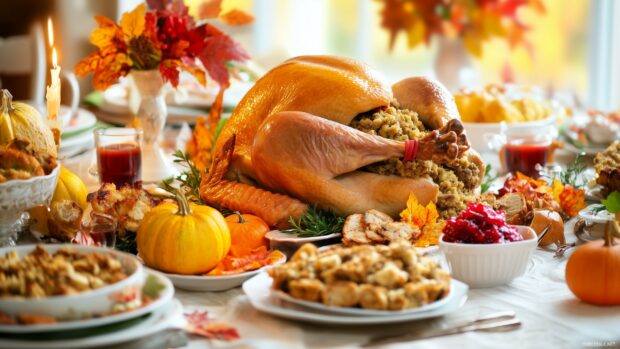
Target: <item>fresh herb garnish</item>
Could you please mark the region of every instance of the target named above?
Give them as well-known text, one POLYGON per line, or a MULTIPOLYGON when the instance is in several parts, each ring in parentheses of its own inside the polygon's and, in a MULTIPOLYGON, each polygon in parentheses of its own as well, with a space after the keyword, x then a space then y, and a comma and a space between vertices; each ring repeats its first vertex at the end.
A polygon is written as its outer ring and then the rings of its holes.
POLYGON ((484 193, 488 191, 495 180, 499 178, 499 177, 495 171, 492 171, 492 166, 488 163, 485 167, 484 179, 482 184, 481 185, 481 193, 484 193))
POLYGON ((176 190, 172 185, 175 180, 180 183, 180 189, 182 189, 189 200, 198 204, 205 204, 204 200, 201 198, 199 190, 202 176, 201 172, 197 168, 188 155, 179 150, 177 150, 173 155, 175 164, 176 163, 180 164, 186 169, 175 177, 173 177, 163 180, 160 186, 163 189, 170 192, 176 190))
POLYGON ((344 224, 344 218, 330 211, 320 210, 315 206, 308 209, 308 211, 296 221, 293 217, 289 217, 289 222, 293 228, 282 231, 284 232, 297 234, 298 237, 311 237, 322 236, 341 232, 344 224))
POLYGON ((581 153, 577 155, 574 163, 567 166, 565 170, 561 171, 558 179, 565 185, 572 185, 574 188, 579 189, 583 188, 587 182, 584 178, 583 174, 587 167, 585 160, 585 153, 581 153))
POLYGON ((615 213, 620 212, 620 192, 616 191, 615 191, 608 195, 606 199, 601 200, 602 203, 606 209, 608 211, 611 213, 615 213))

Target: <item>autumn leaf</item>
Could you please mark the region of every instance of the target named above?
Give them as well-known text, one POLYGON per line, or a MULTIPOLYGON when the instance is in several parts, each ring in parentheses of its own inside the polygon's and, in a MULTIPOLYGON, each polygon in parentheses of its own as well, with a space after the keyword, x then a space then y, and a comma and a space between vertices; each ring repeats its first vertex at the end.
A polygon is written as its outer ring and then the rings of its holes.
POLYGON ((107 17, 103 16, 95 16, 95 19, 99 26, 91 33, 90 38, 90 42, 94 45, 101 49, 106 47, 115 45, 115 43, 122 40, 122 32, 120 28, 113 21, 107 17))
POLYGON ((230 85, 230 77, 226 66, 226 62, 231 61, 245 61, 250 57, 241 46, 224 33, 209 25, 205 25, 203 30, 207 33, 208 37, 205 41, 201 51, 198 57, 210 75, 221 87, 226 88, 230 85))
POLYGON ((480 37, 476 34, 470 31, 464 34, 463 41, 465 48, 473 55, 478 58, 482 58, 482 41, 480 37))
POLYGON ((254 22, 254 17, 243 11, 237 9, 233 9, 218 17, 225 23, 232 26, 236 26, 245 25, 254 22))
POLYGON ((439 239, 442 233, 442 231, 445 226, 445 221, 441 221, 437 222, 431 223, 425 225, 421 232, 421 235, 416 239, 414 243, 416 247, 425 247, 437 245, 439 243, 439 239))
POLYGON ((416 20, 413 25, 409 28, 407 32, 408 46, 409 48, 413 48, 423 42, 425 38, 425 32, 426 30, 424 24, 421 20, 416 20))
POLYGON ((182 65, 181 61, 177 59, 165 59, 160 62, 159 67, 160 73, 164 81, 170 82, 173 87, 177 87, 179 82, 179 72, 178 68, 182 65))
POLYGON ((565 185, 559 197, 559 203, 564 213, 570 217, 576 216, 579 212, 581 210, 587 206, 585 200, 585 191, 580 189, 576 189, 571 185, 565 185))
POLYGON ((407 202, 407 208, 400 213, 400 216, 403 221, 418 227, 418 228, 422 229, 425 225, 435 223, 439 216, 435 204, 431 201, 425 206, 420 205, 416 197, 413 193, 410 193, 409 198, 407 202))
POLYGON ((123 15, 120 22, 120 26, 124 34, 129 38, 141 36, 145 28, 145 18, 146 8, 144 3, 142 3, 133 10, 123 15))
POLYGON ((240 339, 240 336, 237 330, 232 326, 226 323, 213 321, 206 311, 196 311, 185 315, 187 322, 186 330, 190 333, 204 337, 208 339, 213 339, 225 341, 232 341, 240 339))
POLYGON ((198 18, 203 19, 207 19, 214 18, 218 17, 221 11, 221 4, 222 0, 206 0, 201 3, 198 9, 198 18))

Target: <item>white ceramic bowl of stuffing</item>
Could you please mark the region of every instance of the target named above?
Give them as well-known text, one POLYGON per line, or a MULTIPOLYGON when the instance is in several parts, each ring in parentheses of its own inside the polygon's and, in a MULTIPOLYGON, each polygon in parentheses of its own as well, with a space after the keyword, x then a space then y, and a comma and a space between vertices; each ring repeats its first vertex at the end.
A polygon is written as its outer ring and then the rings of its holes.
POLYGON ((511 242, 487 244, 472 244, 445 242, 441 236, 439 243, 439 248, 446 258, 452 277, 467 284, 472 288, 481 288, 494 287, 508 284, 516 278, 525 274, 531 256, 537 245, 537 235, 532 229, 526 226, 515 226, 524 240, 511 242))
MULTIPOLYGON (((0 312, 14 318, 25 315, 32 315, 52 318, 57 321, 69 321, 104 316, 132 309, 141 306, 141 294, 144 281, 144 271, 142 265, 135 256, 115 250, 98 247, 60 244, 56 245, 29 245, 0 248, 0 312), (18 272, 15 264, 7 259, 7 253, 15 251, 19 260, 35 250, 39 246, 46 250, 49 255, 53 254, 61 249, 69 249, 79 253, 105 255, 109 256, 110 264, 96 264, 101 266, 91 268, 87 262, 73 263, 70 268, 66 266, 66 258, 60 257, 47 263, 46 268, 56 268, 55 263, 67 274, 72 274, 70 282, 63 283, 71 288, 69 294, 47 295, 51 292, 37 292, 15 291, 15 286, 23 283, 15 279, 18 272), (111 270, 121 271, 126 277, 119 279, 121 274, 117 274, 116 281, 112 282, 115 278, 102 275, 111 270), (90 269, 99 269, 98 274, 85 271, 90 269), (104 279, 110 280, 109 283, 101 281, 104 279), (97 280, 90 275, 98 275, 97 280), (9 287, 13 287, 13 291, 7 291, 9 287)), ((50 277, 49 273, 39 273, 43 277, 50 277)), ((30 284, 30 289, 37 286, 30 284)))

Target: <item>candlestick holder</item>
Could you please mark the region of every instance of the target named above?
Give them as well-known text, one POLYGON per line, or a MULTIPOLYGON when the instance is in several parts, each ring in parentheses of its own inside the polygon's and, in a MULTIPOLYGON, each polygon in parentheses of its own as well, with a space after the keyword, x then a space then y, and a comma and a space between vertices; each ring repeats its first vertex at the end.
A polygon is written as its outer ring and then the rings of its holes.
POLYGON ((149 70, 130 72, 140 96, 140 102, 137 114, 140 126, 143 130, 142 165, 142 180, 146 183, 157 183, 178 173, 170 160, 166 157, 160 144, 167 116, 167 108, 163 92, 164 82, 158 70, 149 70))

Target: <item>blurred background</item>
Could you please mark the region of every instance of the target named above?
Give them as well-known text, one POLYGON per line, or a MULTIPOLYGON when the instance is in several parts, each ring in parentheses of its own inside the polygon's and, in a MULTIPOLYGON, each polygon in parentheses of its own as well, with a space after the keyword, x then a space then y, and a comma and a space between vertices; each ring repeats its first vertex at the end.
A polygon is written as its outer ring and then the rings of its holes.
MULTIPOLYGON (((588 106, 605 109, 617 109, 620 95, 620 68, 615 62, 619 61, 620 4, 612 0, 543 0, 545 14, 538 14, 526 8, 519 14, 531 29, 527 34, 532 47, 518 46, 511 50, 505 40, 491 39, 484 43, 481 57, 472 60, 473 72, 463 80, 469 84, 483 85, 492 82, 513 81, 522 84, 535 85, 549 91, 557 91, 576 97, 588 106)), ((386 2, 371 0, 223 0, 222 8, 238 8, 254 16, 254 22, 247 26, 231 27, 220 23, 216 25, 231 35, 247 49, 258 69, 267 70, 288 57, 304 54, 329 54, 349 56, 363 60, 386 74, 391 81, 410 75, 433 75, 441 40, 435 37, 428 43, 408 48, 406 34, 397 35, 392 51, 389 47, 389 32, 381 27, 381 12, 386 2)), ((54 18, 60 65, 70 71, 78 61, 94 50, 87 38, 95 26, 94 15, 105 15, 117 21, 123 12, 133 9, 141 0, 0 0, 3 9, 0 13, 0 36, 5 40, 11 36, 28 34, 35 22, 44 26, 47 16, 54 18)), ((1 63, 11 58, 11 52, 3 52, 0 67, 2 86, 10 88, 17 99, 28 99, 30 80, 24 75, 5 71, 1 63)), ((202 0, 185 0, 193 15, 198 15, 202 0)), ((88 78, 80 78, 81 96, 93 89, 88 78)), ((63 97, 69 92, 64 88, 63 97)))

